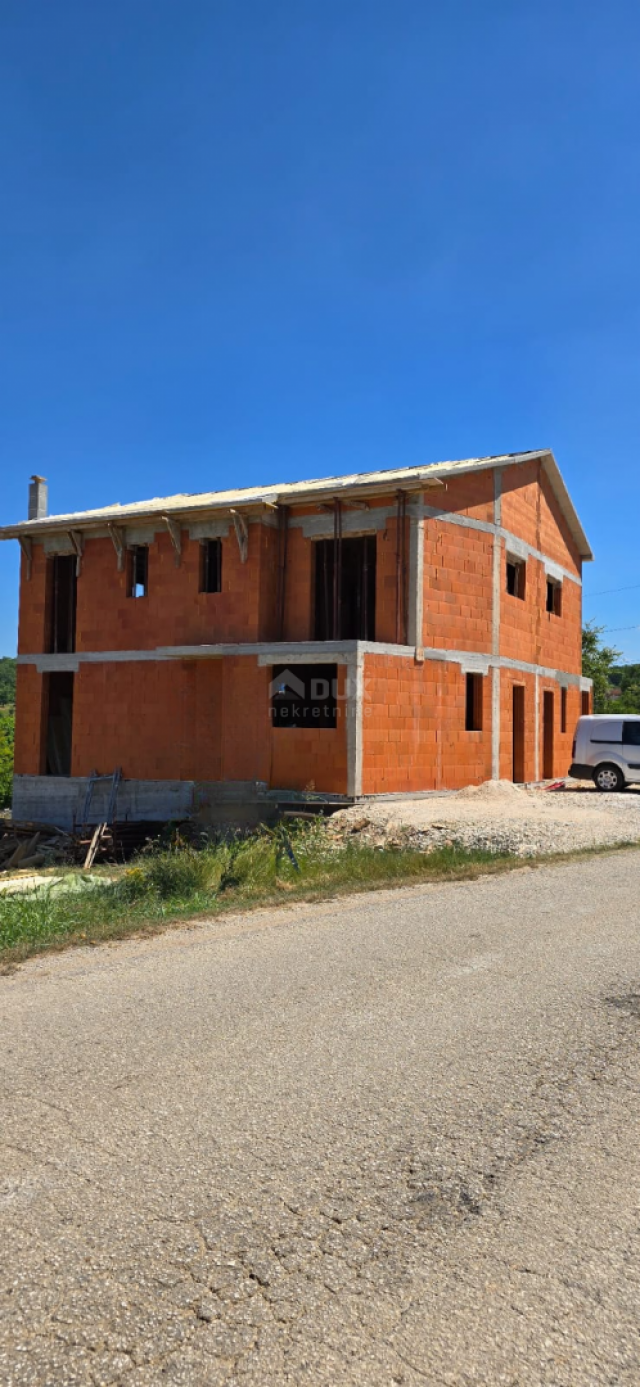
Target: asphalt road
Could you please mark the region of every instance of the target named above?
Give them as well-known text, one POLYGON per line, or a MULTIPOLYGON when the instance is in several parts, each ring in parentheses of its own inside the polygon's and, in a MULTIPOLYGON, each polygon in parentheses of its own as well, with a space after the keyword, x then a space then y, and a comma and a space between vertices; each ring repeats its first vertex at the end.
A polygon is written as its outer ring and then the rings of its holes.
POLYGON ((638 1219, 640 952, 638 944, 640 855, 632 852, 463 884, 427 886, 253 916, 35 961, 0 981, 2 1093, 0 1382, 10 1384, 237 1384, 276 1387, 310 1384, 512 1384, 636 1384, 640 1383, 638 1219))

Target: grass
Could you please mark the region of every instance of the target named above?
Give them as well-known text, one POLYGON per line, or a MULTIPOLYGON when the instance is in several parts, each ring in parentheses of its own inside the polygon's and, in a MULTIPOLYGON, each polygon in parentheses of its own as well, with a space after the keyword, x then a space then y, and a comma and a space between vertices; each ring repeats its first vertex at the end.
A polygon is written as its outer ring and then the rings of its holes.
POLYGON ((311 900, 385 887, 466 878, 523 864, 519 858, 449 847, 427 854, 410 849, 376 848, 349 840, 337 847, 322 822, 272 830, 260 829, 246 837, 191 846, 174 837, 174 841, 143 852, 111 882, 93 878, 91 891, 64 892, 54 887, 17 895, 0 895, 0 964, 8 967, 34 954, 78 944, 93 944, 141 932, 151 932, 178 921, 300 900, 311 900))

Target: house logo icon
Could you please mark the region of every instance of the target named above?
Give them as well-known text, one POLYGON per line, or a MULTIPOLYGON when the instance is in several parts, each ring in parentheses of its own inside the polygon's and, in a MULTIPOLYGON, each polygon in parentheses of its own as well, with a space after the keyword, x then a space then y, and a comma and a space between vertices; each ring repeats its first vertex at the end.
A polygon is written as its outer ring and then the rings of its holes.
POLYGON ((290 697, 292 695, 304 698, 306 694, 306 687, 304 681, 299 678, 288 669, 286 669, 269 683, 269 693, 271 698, 279 697, 290 697))

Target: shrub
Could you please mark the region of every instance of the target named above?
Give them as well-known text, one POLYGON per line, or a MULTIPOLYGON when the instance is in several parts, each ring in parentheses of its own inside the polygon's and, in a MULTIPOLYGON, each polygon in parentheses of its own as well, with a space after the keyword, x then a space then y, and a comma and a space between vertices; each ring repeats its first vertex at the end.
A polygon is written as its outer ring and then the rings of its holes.
POLYGON ((9 807, 11 803, 14 754, 14 713, 0 713, 0 808, 9 807))

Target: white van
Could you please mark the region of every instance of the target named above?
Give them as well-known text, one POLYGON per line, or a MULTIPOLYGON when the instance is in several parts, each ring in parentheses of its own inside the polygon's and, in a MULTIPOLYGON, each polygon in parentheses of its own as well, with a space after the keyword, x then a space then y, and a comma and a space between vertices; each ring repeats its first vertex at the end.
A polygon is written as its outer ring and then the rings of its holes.
POLYGON ((640 783, 640 715, 614 716, 607 714, 579 717, 572 750, 572 763, 568 775, 581 779, 592 779, 599 791, 621 791, 627 784, 640 783))

